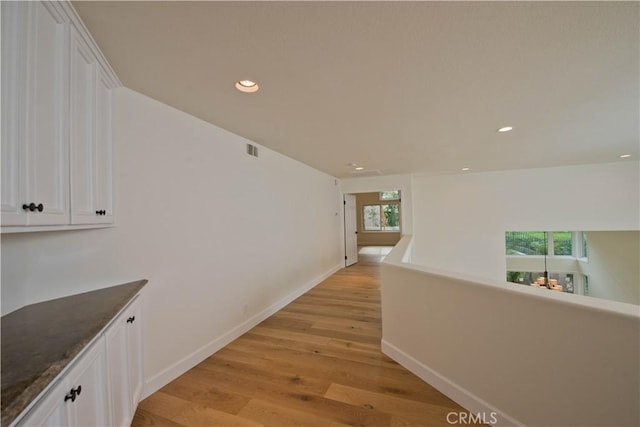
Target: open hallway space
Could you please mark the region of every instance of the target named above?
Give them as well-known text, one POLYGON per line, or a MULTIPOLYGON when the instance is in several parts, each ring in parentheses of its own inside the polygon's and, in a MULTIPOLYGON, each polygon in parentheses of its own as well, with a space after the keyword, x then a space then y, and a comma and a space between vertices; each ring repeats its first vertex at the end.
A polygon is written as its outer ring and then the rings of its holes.
POLYGON ((140 403, 132 427, 156 425, 177 426, 337 426, 344 425, 367 426, 390 426, 449 425, 446 420, 447 413, 465 410, 383 354, 380 349, 381 327, 379 263, 389 251, 384 249, 361 248, 357 264, 341 270, 233 342, 140 403))

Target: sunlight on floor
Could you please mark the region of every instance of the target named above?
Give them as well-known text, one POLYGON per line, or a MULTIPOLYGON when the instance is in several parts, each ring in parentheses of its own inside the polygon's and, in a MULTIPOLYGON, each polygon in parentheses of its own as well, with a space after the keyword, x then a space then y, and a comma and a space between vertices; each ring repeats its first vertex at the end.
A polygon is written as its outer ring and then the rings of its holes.
POLYGON ((359 248, 359 255, 378 255, 385 256, 390 253, 394 246, 363 246, 359 248))

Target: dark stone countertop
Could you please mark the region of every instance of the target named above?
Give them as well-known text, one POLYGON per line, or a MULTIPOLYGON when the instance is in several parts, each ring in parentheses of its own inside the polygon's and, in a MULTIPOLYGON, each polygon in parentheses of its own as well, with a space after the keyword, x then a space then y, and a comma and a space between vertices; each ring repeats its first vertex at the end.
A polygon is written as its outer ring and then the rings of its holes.
POLYGON ((140 280, 116 286, 26 306, 1 318, 1 425, 5 427, 15 420, 21 413, 39 394, 104 328, 148 281, 140 280))

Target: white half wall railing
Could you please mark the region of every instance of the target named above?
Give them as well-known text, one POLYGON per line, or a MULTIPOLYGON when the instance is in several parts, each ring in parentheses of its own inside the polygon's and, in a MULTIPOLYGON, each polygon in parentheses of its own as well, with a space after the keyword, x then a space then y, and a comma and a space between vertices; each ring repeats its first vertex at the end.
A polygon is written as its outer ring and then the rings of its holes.
POLYGON ((404 236, 382 264, 382 351, 474 414, 479 415, 487 422, 502 425, 557 426, 640 426, 640 306, 555 292, 472 277, 411 264, 412 236, 404 236))

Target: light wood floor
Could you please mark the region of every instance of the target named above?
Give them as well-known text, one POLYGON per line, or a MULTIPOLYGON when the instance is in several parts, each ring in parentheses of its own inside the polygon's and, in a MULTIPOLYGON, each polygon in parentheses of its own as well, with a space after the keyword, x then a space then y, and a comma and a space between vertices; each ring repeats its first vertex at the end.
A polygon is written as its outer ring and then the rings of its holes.
POLYGON ((360 254, 360 263, 340 271, 241 337, 140 403, 133 422, 134 427, 155 425, 174 426, 407 426, 449 426, 446 420, 447 413, 465 410, 380 352, 381 328, 379 277, 379 262, 383 256, 360 254))

